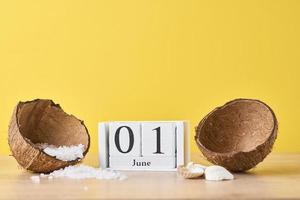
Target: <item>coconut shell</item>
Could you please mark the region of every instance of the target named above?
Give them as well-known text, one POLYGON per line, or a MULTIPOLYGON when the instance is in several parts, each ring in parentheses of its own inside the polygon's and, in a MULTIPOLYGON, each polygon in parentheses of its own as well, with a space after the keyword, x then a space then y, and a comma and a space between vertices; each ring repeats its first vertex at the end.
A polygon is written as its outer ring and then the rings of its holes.
POLYGON ((197 172, 199 173, 192 172, 186 168, 187 167, 181 165, 181 167, 180 165, 177 169, 177 174, 182 177, 186 179, 195 179, 200 177, 203 176, 204 173, 204 169, 202 173, 197 172))
POLYGON ((19 102, 15 108, 10 122, 8 142, 13 156, 22 167, 33 172, 46 173, 77 163, 81 160, 79 159, 72 161, 65 161, 59 160, 54 157, 47 154, 39 147, 41 143, 58 146, 67 146, 83 144, 85 148, 83 155, 85 156, 89 150, 90 142, 90 137, 87 129, 83 122, 75 117, 64 112, 62 108, 51 100, 36 99, 36 100, 24 102, 19 102))
POLYGON ((245 171, 251 169, 264 159, 271 151, 277 135, 278 123, 275 114, 269 106, 259 100, 247 99, 237 99, 227 103, 224 105, 215 109, 202 119, 196 129, 196 134, 195 139, 199 148, 207 160, 217 165, 220 165, 231 171, 245 171))

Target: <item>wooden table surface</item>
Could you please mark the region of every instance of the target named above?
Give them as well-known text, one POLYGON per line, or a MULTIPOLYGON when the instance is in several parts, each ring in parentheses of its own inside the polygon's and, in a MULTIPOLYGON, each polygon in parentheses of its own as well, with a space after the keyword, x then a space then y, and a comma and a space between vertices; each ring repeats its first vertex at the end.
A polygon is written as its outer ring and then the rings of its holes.
MULTIPOLYGON (((190 180, 183 179, 177 176, 175 172, 124 172, 129 178, 123 181, 109 180, 98 180, 92 179, 88 180, 54 179, 51 181, 43 178, 39 184, 33 183, 29 178, 34 174, 22 170, 17 164, 13 157, 5 156, 0 157, 0 199, 26 199, 30 200, 35 199, 300 199, 300 154, 270 154, 265 161, 247 173, 235 174, 235 180, 219 182, 205 181, 204 179, 190 180)), ((84 162, 91 165, 96 166, 98 162, 96 156, 90 155, 84 162)), ((192 155, 193 160, 206 164, 200 156, 192 155)))

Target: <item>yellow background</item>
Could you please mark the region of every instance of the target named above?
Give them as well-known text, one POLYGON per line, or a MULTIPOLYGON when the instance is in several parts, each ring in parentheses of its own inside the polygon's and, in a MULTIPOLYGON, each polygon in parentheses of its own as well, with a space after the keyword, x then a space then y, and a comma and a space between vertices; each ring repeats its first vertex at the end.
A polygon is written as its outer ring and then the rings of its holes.
MULTIPOLYGON (((255 98, 263 100, 273 108, 279 120, 279 133, 274 152, 300 152, 299 118, 300 112, 300 1, 279 0, 238 0, 234 1, 196 0, 131 0, 83 1, 73 0, 68 1, 56 0, 42 1, 0 0, 0 154, 9 154, 7 139, 8 123, 14 107, 19 100, 30 100, 36 98, 50 98, 61 105, 66 111, 75 115, 85 121, 92 137, 92 153, 97 151, 97 122, 107 120, 149 120, 182 119, 190 120, 193 135, 193 127, 210 111, 215 107, 223 104, 227 101, 238 97, 255 98)), ((192 151, 198 151, 192 139, 192 151)))

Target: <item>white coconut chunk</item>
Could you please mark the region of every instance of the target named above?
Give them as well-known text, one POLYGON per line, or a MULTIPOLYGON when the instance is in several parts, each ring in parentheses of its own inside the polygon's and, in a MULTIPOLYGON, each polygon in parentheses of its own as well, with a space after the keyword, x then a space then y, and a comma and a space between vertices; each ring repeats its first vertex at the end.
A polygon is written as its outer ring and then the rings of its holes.
POLYGON ((200 167, 195 166, 193 167, 189 169, 188 168, 189 172, 194 173, 200 174, 204 174, 204 169, 200 167))
POLYGON ((189 162, 186 166, 187 169, 198 168, 202 168, 204 171, 206 168, 206 166, 196 163, 192 162, 189 162))
POLYGON ((31 176, 30 178, 33 183, 40 183, 40 177, 38 176, 31 176))
POLYGON ((75 160, 79 158, 79 159, 83 158, 84 149, 84 145, 82 144, 77 144, 79 145, 66 146, 62 146, 56 147, 52 145, 45 146, 45 148, 43 148, 43 151, 49 155, 53 156, 60 160, 65 161, 71 161, 75 160))
POLYGON ((204 174, 204 171, 205 169, 202 165, 193 163, 194 162, 189 162, 186 167, 187 170, 191 173, 200 174, 198 175, 202 174, 200 175, 204 174))
POLYGON ((195 163, 194 166, 196 167, 200 167, 204 169, 204 170, 208 167, 200 164, 195 163))
POLYGON ((47 177, 47 175, 43 173, 42 174, 41 172, 40 177, 43 178, 47 177))
POLYGON ((215 165, 214 166, 210 166, 205 169, 205 179, 211 181, 215 181, 230 180, 234 179, 233 173, 232 175, 228 170, 223 167, 215 165))

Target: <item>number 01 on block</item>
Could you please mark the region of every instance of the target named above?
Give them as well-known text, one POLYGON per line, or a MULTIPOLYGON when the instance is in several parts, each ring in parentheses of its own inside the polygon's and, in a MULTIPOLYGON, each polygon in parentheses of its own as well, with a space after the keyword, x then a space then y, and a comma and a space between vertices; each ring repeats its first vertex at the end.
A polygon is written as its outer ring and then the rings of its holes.
POLYGON ((177 166, 186 164, 189 159, 189 137, 188 123, 185 121, 118 121, 114 122, 105 122, 99 123, 98 137, 99 139, 99 150, 100 166, 103 168, 108 168, 120 170, 142 170, 165 171, 171 171, 176 170, 177 166))

